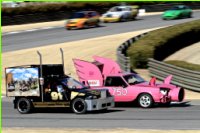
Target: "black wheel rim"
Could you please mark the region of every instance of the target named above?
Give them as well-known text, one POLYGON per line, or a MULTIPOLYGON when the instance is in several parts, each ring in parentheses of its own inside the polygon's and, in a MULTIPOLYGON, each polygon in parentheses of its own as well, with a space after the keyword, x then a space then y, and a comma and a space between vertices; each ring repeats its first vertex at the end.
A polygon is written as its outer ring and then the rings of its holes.
POLYGON ((75 101, 74 108, 77 112, 82 112, 84 110, 85 106, 83 102, 81 101, 77 101, 76 103, 75 101))
POLYGON ((22 112, 26 112, 28 109, 28 105, 26 101, 21 101, 19 104, 19 111, 22 112))

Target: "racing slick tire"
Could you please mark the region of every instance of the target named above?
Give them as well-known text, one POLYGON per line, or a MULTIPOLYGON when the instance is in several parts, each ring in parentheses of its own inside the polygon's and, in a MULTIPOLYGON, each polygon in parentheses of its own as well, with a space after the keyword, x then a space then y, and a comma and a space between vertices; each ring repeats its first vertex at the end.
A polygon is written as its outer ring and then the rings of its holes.
POLYGON ((88 29, 89 27, 88 23, 84 23, 83 25, 83 29, 88 29))
POLYGON ((123 16, 121 16, 119 20, 119 22, 124 22, 128 20, 123 16))
POLYGON ((72 111, 77 114, 82 114, 86 113, 87 109, 87 104, 84 99, 80 98, 75 98, 77 99, 73 100, 72 105, 72 111))
POLYGON ((141 94, 138 98, 138 103, 140 107, 144 108, 148 108, 152 107, 153 103, 154 103, 153 99, 151 95, 147 93, 145 93, 141 94))
POLYGON ((33 108, 32 103, 29 99, 25 98, 20 98, 17 102, 17 109, 19 113, 24 114, 30 113, 32 109, 33 108))

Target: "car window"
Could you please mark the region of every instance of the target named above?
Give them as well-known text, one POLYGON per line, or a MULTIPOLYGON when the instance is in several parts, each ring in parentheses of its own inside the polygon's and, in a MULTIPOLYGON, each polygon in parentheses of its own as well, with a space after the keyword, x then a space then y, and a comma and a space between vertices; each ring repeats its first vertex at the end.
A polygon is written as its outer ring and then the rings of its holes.
POLYGON ((74 13, 70 18, 72 19, 79 18, 84 18, 85 16, 85 14, 80 12, 78 12, 74 13))
POLYGON ((132 75, 127 75, 123 76, 126 81, 129 85, 132 85, 144 82, 146 81, 138 75, 136 74, 130 74, 132 75))
POLYGON ((121 77, 107 77, 105 82, 105 86, 118 86, 127 87, 127 85, 121 77))
POLYGON ((91 12, 91 16, 94 17, 98 14, 95 12, 91 12))
POLYGON ((128 7, 125 9, 128 11, 132 11, 132 8, 128 7))

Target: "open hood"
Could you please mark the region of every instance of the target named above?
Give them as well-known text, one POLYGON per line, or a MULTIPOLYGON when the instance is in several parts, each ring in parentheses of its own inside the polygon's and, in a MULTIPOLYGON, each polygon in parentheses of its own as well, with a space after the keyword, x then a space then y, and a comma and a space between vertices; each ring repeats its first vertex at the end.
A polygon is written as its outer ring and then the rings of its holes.
POLYGON ((120 67, 116 62, 111 59, 101 57, 97 56, 93 56, 94 60, 102 64, 103 64, 103 69, 102 73, 103 75, 114 74, 121 73, 122 71, 120 67))

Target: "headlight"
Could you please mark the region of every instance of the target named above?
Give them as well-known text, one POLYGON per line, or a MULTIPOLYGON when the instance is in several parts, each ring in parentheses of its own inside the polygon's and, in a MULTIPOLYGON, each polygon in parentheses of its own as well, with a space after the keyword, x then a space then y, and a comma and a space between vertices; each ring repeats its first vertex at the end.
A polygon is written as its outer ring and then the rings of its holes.
POLYGON ((85 99, 97 99, 97 96, 93 95, 89 96, 85 99))
POLYGON ((169 90, 165 88, 161 88, 160 91, 161 94, 166 95, 168 94, 169 90))
POLYGON ((69 23, 70 21, 71 20, 66 20, 65 23, 65 25, 69 23))

